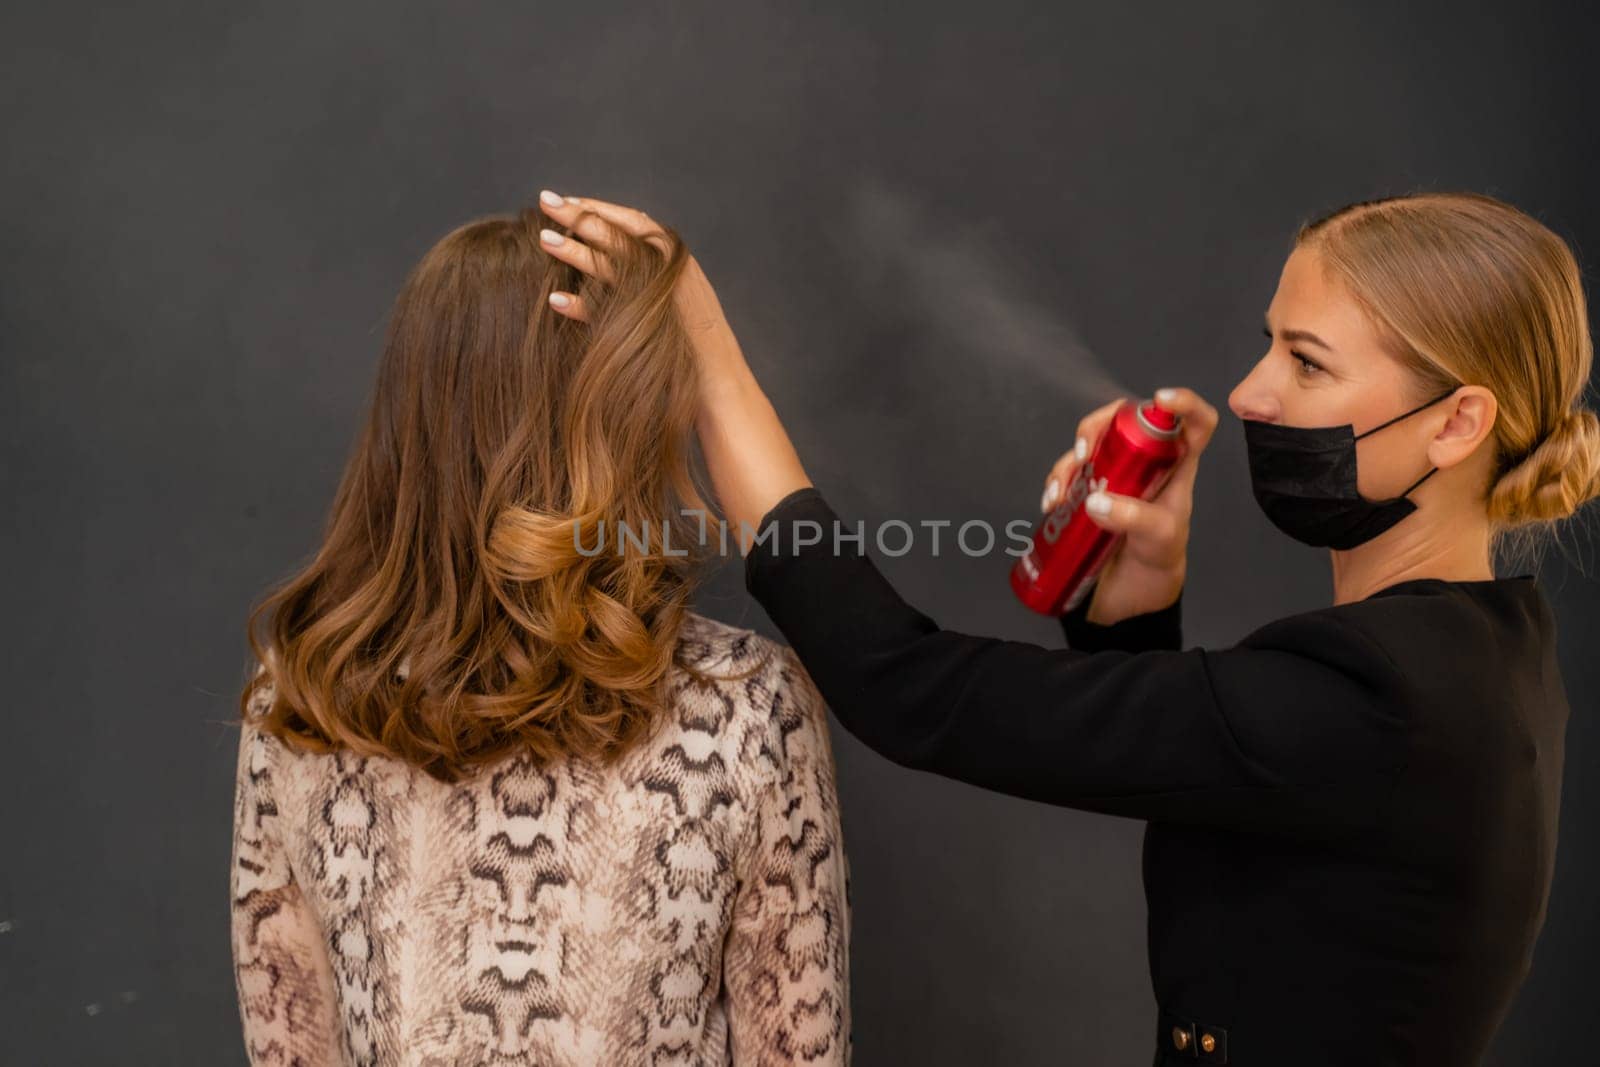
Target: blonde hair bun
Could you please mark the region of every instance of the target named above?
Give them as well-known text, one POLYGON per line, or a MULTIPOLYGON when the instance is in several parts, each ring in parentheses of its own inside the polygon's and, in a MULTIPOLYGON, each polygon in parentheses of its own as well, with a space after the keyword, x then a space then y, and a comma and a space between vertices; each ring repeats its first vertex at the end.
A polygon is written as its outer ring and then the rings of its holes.
POLYGON ((1590 500, 1600 496, 1600 420, 1593 411, 1577 408, 1567 411, 1560 422, 1520 461, 1504 472, 1491 489, 1489 507, 1490 518, 1511 527, 1525 523, 1554 521, 1569 517, 1590 500))

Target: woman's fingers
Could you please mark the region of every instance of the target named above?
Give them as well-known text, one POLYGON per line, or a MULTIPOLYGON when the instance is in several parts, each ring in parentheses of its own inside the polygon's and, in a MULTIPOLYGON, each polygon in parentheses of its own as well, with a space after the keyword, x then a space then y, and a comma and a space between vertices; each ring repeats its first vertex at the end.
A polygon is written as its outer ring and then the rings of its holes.
POLYGON ((585 273, 610 283, 615 279, 607 259, 574 237, 568 237, 548 228, 540 232, 541 245, 546 252, 585 273))
POLYGON ((1040 502, 1040 512, 1048 512, 1059 501, 1077 464, 1076 451, 1069 451, 1061 456, 1053 466, 1047 476, 1040 502))
MULTIPOLYGON (((666 256, 679 251, 673 239, 645 212, 590 198, 564 197, 545 190, 539 199, 545 213, 574 232, 563 240, 541 239, 541 248, 582 271, 610 281, 604 248, 615 248, 624 234, 649 242, 666 256), (585 236, 598 247, 586 247, 585 236)), ((680 320, 693 340, 706 387, 749 372, 744 357, 714 290, 694 256, 686 254, 674 294, 680 320)))
POLYGON ((643 211, 591 198, 560 196, 545 189, 540 195, 541 204, 547 214, 566 225, 578 235, 602 250, 612 246, 617 237, 610 231, 613 226, 637 238, 648 241, 664 253, 670 250, 669 240, 658 224, 643 211))
POLYGON ((1218 413, 1215 408, 1192 390, 1180 387, 1159 389, 1155 396, 1155 403, 1160 407, 1179 416, 1182 424, 1186 443, 1202 449, 1218 425, 1218 413))
POLYGON ((651 232, 660 230, 651 218, 642 211, 593 198, 582 198, 574 196, 559 196, 548 189, 540 193, 540 201, 548 213, 564 222, 572 221, 583 210, 593 211, 637 237, 644 237, 651 232))
POLYGON ((1084 505, 1085 511, 1096 524, 1107 530, 1127 534, 1131 544, 1137 539, 1140 545, 1140 555, 1148 557, 1182 556, 1187 536, 1187 518, 1171 510, 1135 497, 1101 491, 1088 495, 1084 505))
POLYGON ((1075 469, 1091 456, 1101 434, 1114 417, 1116 411, 1124 401, 1120 398, 1095 409, 1079 421, 1074 449, 1062 455, 1057 461, 1047 477, 1041 501, 1041 512, 1049 511, 1062 497, 1075 469))
POLYGON ((1166 496, 1176 487, 1179 495, 1191 492, 1197 474, 1199 458, 1215 432, 1219 421, 1218 411, 1191 389, 1178 387, 1157 390, 1155 401, 1158 406, 1179 416, 1182 433, 1183 453, 1162 495, 1166 496))
POLYGON ((557 313, 577 321, 588 322, 589 318, 587 306, 583 299, 576 294, 557 291, 550 294, 549 301, 552 307, 557 313))

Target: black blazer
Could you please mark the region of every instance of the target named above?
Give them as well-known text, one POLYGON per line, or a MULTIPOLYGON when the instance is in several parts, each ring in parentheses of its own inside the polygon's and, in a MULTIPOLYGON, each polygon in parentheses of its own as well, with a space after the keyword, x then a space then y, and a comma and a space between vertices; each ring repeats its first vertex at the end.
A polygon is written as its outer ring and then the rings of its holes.
POLYGON ((1106 628, 1086 623, 1081 611, 1062 620, 1069 649, 947 631, 903 600, 853 539, 834 546, 835 514, 815 487, 785 496, 762 520, 777 536, 752 547, 745 561, 746 584, 794 649, 839 721, 856 737, 896 763, 1041 802, 1149 820, 1143 845, 1150 969, 1159 1008, 1156 1062, 1275 1067, 1477 1064, 1529 967, 1552 875, 1568 706, 1555 657, 1555 622, 1549 605, 1531 576, 1477 582, 1405 581, 1357 602, 1300 614, 1266 625, 1225 650, 1180 649, 1179 605, 1106 628), (819 523, 822 542, 804 547, 790 535, 800 519, 819 523))

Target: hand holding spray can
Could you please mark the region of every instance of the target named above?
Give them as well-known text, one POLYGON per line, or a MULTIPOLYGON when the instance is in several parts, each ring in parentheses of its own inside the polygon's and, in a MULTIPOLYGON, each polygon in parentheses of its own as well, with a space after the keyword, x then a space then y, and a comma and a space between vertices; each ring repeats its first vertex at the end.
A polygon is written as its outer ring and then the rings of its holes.
POLYGON ((1015 563, 1010 576, 1012 589, 1025 606, 1042 614, 1061 615, 1074 609, 1089 592, 1121 535, 1098 526, 1082 507, 1091 492, 1100 491, 1150 500, 1161 491, 1181 455, 1179 417, 1149 402, 1124 402, 1100 437, 1092 455, 1077 469, 1060 502, 1043 518, 1026 553, 1015 563))

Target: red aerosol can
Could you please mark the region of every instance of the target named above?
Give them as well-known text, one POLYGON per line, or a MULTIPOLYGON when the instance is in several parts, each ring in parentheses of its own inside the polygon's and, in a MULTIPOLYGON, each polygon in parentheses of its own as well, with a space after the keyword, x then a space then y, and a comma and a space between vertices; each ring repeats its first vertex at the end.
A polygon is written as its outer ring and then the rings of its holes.
POLYGON ((1057 616, 1072 610, 1086 596, 1121 535, 1100 528, 1082 507, 1089 493, 1102 491, 1149 500, 1161 490, 1180 457, 1179 418, 1149 401, 1124 401, 1086 462, 1079 466, 1058 504, 1042 519, 1029 548, 1011 570, 1010 583, 1017 596, 1030 610, 1057 616))

